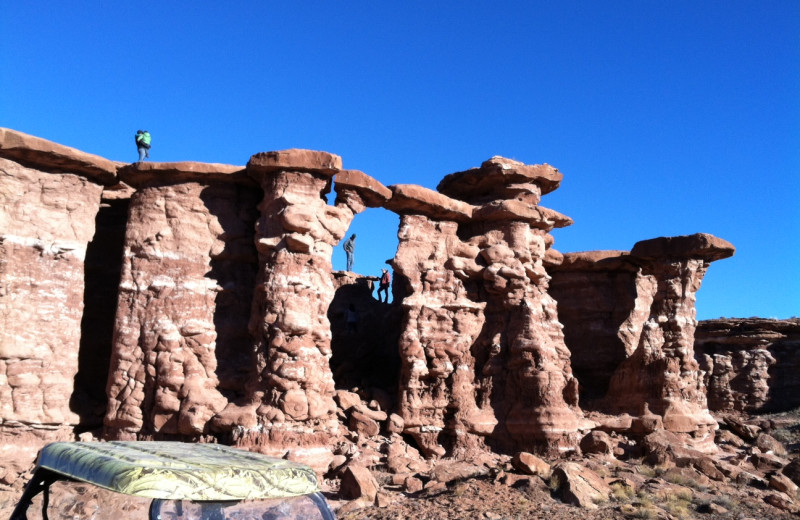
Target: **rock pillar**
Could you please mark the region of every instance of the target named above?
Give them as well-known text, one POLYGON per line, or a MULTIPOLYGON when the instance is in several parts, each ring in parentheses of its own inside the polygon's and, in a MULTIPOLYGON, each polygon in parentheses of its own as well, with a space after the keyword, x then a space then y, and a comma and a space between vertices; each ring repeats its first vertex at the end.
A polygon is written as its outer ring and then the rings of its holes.
POLYGON ((245 383, 250 374, 250 338, 246 331, 255 276, 256 254, 253 242, 253 225, 261 193, 256 183, 246 176, 242 167, 215 164, 140 162, 120 169, 121 179, 138 189, 131 198, 115 327, 114 342, 107 391, 109 401, 105 421, 105 437, 113 439, 144 439, 157 438, 199 440, 210 433, 210 419, 233 399, 243 395, 245 383))
POLYGON ((641 326, 636 349, 617 369, 611 379, 605 405, 609 411, 642 414, 646 404, 651 412, 662 416, 665 429, 678 433, 689 434, 700 444, 711 442, 716 423, 708 412, 703 378, 694 355, 694 334, 696 326, 695 296, 710 262, 731 256, 735 250, 730 243, 710 235, 698 234, 688 236, 657 238, 636 243, 630 253, 641 267, 639 277, 648 279, 653 292, 649 311, 641 326))
POLYGON ((403 367, 401 378, 401 410, 406 430, 429 456, 450 455, 464 457, 486 445, 505 451, 521 450, 554 453, 575 449, 582 415, 577 407, 577 382, 572 376, 554 301, 547 293, 547 276, 542 265, 548 247, 553 243, 548 231, 571 224, 571 219, 538 205, 541 194, 557 188, 562 175, 549 165, 528 165, 496 156, 475 169, 447 176, 438 186, 439 193, 412 186, 395 186, 388 208, 401 214, 400 243, 394 263, 395 271, 408 285, 403 305, 407 313, 399 345, 403 367))
POLYGON ((248 164, 248 173, 259 182, 263 190, 263 198, 259 205, 260 216, 256 226, 256 246, 258 250, 258 274, 249 330, 254 338, 253 359, 256 375, 248 386, 247 399, 227 409, 216 419, 219 426, 234 426, 234 439, 239 445, 252 446, 263 452, 300 459, 319 469, 325 469, 331 456, 330 442, 340 431, 334 400, 334 383, 329 364, 331 353, 331 335, 327 311, 335 293, 330 274, 332 251, 345 234, 355 213, 362 211, 367 203, 359 194, 358 186, 347 189, 346 184, 369 183, 369 178, 359 172, 342 173, 343 186, 333 206, 327 200, 333 176, 341 170, 341 158, 333 154, 304 150, 288 150, 254 155, 248 164))
POLYGON ((103 185, 116 183, 116 165, 108 160, 12 130, 0 129, 0 445, 4 446, 0 471, 0 482, 10 484, 31 461, 43 443, 54 440, 71 440, 80 419, 70 401, 78 368, 82 316, 84 305, 84 264, 88 243, 93 239, 103 185))
POLYGON ((457 236, 457 223, 437 221, 423 215, 403 215, 401 219, 398 250, 393 263, 396 279, 406 283, 408 296, 402 300, 404 315, 398 348, 401 356, 400 395, 400 412, 404 420, 405 431, 413 436, 427 456, 444 456, 448 450, 462 455, 483 445, 482 438, 491 433, 497 422, 488 401, 477 403, 475 384, 475 360, 471 349, 484 324, 483 310, 485 303, 469 299, 467 287, 447 263, 460 252, 477 254, 476 248, 468 248, 457 236))

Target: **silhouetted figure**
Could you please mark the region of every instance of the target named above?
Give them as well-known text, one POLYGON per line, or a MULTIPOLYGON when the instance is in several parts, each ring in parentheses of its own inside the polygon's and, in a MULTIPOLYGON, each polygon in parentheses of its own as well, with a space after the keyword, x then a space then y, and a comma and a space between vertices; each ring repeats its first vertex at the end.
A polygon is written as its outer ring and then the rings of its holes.
POLYGON ((379 285, 378 292, 377 291, 379 301, 384 301, 381 298, 381 291, 385 294, 385 303, 388 303, 388 297, 389 293, 388 290, 391 284, 391 277, 387 269, 383 268, 382 271, 382 275, 380 279, 379 285))
POLYGON ((350 238, 344 242, 343 247, 345 251, 347 258, 347 271, 352 271, 353 264, 354 258, 354 254, 356 234, 352 234, 350 238))

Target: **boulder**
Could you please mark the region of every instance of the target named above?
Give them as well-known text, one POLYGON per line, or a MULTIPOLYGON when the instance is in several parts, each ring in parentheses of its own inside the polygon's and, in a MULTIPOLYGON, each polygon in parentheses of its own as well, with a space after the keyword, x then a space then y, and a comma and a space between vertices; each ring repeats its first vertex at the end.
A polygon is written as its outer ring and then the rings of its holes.
POLYGON ((551 472, 551 468, 549 464, 535 455, 525 452, 518 452, 512 459, 512 464, 514 468, 523 473, 530 475, 538 475, 544 478, 548 478, 551 472))
POLYGON ((439 461, 430 473, 431 479, 445 484, 456 481, 487 475, 489 471, 487 467, 466 462, 454 461, 439 461))
POLYGON ((791 497, 797 497, 799 487, 788 477, 784 474, 779 474, 770 475, 769 480, 769 487, 786 494, 791 497))
POLYGON ((380 425, 376 421, 359 411, 353 411, 350 417, 349 426, 351 430, 367 437, 376 436, 380 431, 380 425))
POLYGON ((561 497, 564 502, 589 509, 596 509, 599 503, 607 502, 612 491, 609 485, 595 472, 576 463, 568 462, 554 465, 551 480, 556 483, 556 491, 561 497))
POLYGON ((616 444, 608 434, 602 431, 596 430, 591 432, 590 432, 581 439, 580 446, 581 451, 585 454, 593 454, 611 455, 616 444))
POLYGON ((800 459, 796 458, 788 463, 781 471, 784 475, 788 477, 791 481, 800 486, 800 459))
POLYGON ((787 453, 785 448, 782 443, 773 437, 765 433, 762 433, 757 436, 755 445, 765 453, 772 453, 777 456, 781 457, 785 457, 787 453))
POLYGON ((355 465, 349 465, 342 474, 339 493, 342 497, 348 500, 358 500, 369 503, 374 503, 378 493, 379 487, 378 483, 370 471, 366 467, 355 465))

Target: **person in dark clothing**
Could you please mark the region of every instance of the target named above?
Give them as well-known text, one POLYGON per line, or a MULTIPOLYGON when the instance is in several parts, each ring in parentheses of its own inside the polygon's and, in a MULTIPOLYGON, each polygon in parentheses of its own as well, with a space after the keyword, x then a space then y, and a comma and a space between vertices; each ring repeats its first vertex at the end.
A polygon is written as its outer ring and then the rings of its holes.
POLYGON ((353 264, 354 258, 354 253, 356 234, 352 234, 350 238, 344 242, 343 247, 345 251, 347 258, 347 271, 352 271, 353 264))
POLYGON ((385 303, 388 303, 388 290, 391 284, 391 277, 387 269, 383 268, 382 271, 382 275, 379 282, 379 287, 377 292, 379 301, 384 301, 381 298, 381 291, 385 294, 385 303))

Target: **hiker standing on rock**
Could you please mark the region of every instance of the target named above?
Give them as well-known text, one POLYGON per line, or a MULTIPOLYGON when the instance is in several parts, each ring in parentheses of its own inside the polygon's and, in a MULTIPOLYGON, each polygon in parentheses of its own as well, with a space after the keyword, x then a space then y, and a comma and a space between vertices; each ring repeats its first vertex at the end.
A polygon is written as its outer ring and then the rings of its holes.
POLYGON ((151 137, 148 131, 144 130, 138 130, 135 137, 135 140, 137 147, 139 157, 138 161, 140 162, 149 157, 149 152, 151 140, 151 137))
POLYGON ((388 290, 391 283, 391 277, 387 269, 383 268, 382 271, 382 275, 379 282, 379 287, 377 293, 379 301, 383 301, 381 298, 381 292, 385 293, 385 303, 388 303, 388 290))
POLYGON ((352 271, 353 264, 354 258, 354 253, 356 234, 352 234, 350 238, 344 242, 343 247, 345 251, 347 258, 347 271, 352 271))

